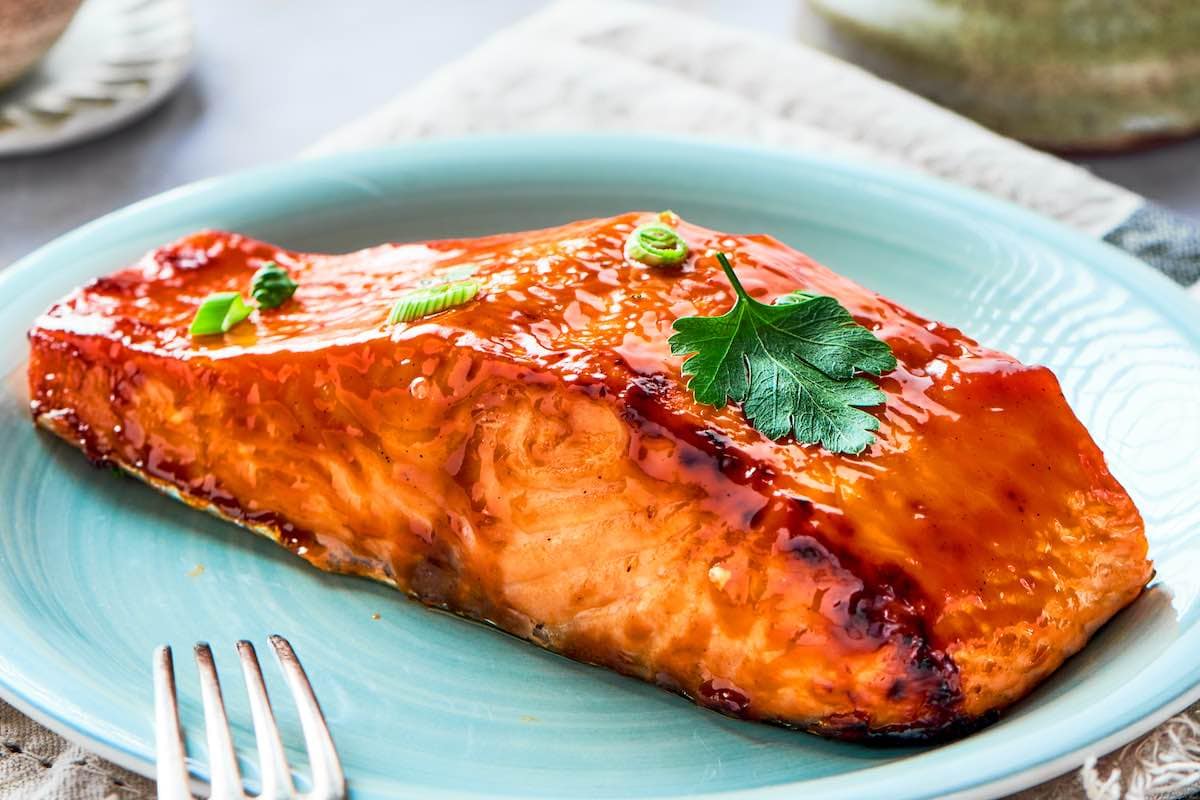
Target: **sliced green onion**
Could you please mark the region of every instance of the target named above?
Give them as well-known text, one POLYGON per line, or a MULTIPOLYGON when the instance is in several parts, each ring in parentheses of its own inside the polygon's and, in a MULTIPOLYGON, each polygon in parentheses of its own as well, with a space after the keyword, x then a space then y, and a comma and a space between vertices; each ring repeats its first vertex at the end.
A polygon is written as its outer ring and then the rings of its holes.
POLYGON ((473 280, 464 280, 456 282, 414 289, 397 300, 388 317, 388 324, 407 322, 434 314, 449 308, 463 304, 475 298, 479 291, 479 284, 473 280))
POLYGON ((268 261, 254 275, 252 279, 251 294, 261 308, 268 309, 276 308, 290 299, 295 292, 298 284, 290 277, 289 273, 274 261, 268 261))
POLYGON ((797 290, 778 297, 774 301, 774 306, 799 304, 821 296, 820 294, 802 290, 797 290))
POLYGON ((670 267, 680 265, 688 256, 688 246, 672 228, 659 224, 650 224, 639 227, 632 232, 626 242, 624 253, 627 259, 635 260, 650 266, 663 266, 670 267))
POLYGON ((189 329, 190 334, 194 336, 210 335, 226 332, 249 316, 253 309, 246 305, 240 293, 236 292, 213 293, 205 299, 197 311, 189 329))

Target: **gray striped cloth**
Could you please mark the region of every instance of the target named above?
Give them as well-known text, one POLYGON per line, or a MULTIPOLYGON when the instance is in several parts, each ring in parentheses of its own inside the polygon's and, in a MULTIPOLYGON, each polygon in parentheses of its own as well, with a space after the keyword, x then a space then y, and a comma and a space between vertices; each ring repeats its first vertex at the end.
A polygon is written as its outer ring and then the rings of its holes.
POLYGON ((1200 289, 1200 227, 1194 221, 1153 203, 1144 200, 1131 214, 1103 235, 1104 240, 1130 253, 1162 272, 1182 286, 1191 288, 1194 294, 1200 289))

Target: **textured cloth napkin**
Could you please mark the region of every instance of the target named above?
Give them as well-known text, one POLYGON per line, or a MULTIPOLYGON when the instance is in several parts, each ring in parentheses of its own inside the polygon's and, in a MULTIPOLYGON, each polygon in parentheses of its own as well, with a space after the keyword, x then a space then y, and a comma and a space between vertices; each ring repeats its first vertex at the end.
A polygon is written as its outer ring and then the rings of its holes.
MULTIPOLYGON (((861 70, 798 43, 764 38, 670 11, 601 0, 567 1, 525 20, 374 113, 326 137, 307 153, 311 155, 430 137, 521 131, 638 131, 688 135, 818 153, 919 171, 1004 198, 1119 246, 1155 267, 1200 297, 1200 229, 1186 219, 1073 166, 999 136, 861 70)), ((1200 783, 1200 707, 1193 707, 1115 754, 1096 753, 1084 769, 1017 795, 1023 800, 1082 798, 1105 800, 1184 797, 1200 783)), ((0 797, 85 800, 150 798, 154 785, 68 744, 0 702, 0 797)))

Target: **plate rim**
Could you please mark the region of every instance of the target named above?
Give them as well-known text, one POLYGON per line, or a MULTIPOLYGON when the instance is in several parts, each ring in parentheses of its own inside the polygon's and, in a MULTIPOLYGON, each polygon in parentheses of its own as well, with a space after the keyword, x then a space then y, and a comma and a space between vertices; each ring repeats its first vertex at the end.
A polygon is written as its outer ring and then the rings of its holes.
MULTIPOLYGON (((1157 311, 1200 352, 1200 321, 1195 300, 1169 278, 1119 248, 1009 202, 906 169, 874 164, 859 164, 821 154, 716 142, 699 138, 632 134, 583 134, 535 133, 467 136, 414 142, 316 157, 286 160, 189 183, 115 210, 58 237, 0 271, 0 316, 63 254, 109 229, 138 224, 141 218, 203 197, 236 197, 238 185, 258 187, 284 179, 309 180, 324 172, 369 170, 371 164, 422 158, 446 159, 465 150, 484 158, 509 158, 515 148, 535 159, 545 152, 593 152, 602 146, 612 153, 624 148, 672 148, 670 158, 692 162, 703 153, 716 163, 745 159, 788 162, 791 167, 882 185, 938 205, 977 211, 982 217, 1037 240, 1049 249, 1071 253, 1081 262, 1080 268, 1125 288, 1157 311)), ((1065 773, 1083 764, 1089 755, 1102 755, 1136 738, 1200 698, 1200 683, 1194 683, 1101 739, 997 777, 954 789, 945 797, 982 798, 1020 790, 1065 773)), ((155 763, 116 742, 105 740, 70 719, 63 709, 51 710, 21 692, 4 670, 0 670, 0 697, 45 727, 125 768, 153 779, 155 763)), ((803 781, 693 795, 711 798, 787 798, 800 785, 813 792, 847 780, 844 774, 803 781)), ((465 791, 436 790, 425 794, 432 797, 476 798, 489 796, 465 791)), ((859 775, 889 768, 887 764, 858 770, 859 775)))

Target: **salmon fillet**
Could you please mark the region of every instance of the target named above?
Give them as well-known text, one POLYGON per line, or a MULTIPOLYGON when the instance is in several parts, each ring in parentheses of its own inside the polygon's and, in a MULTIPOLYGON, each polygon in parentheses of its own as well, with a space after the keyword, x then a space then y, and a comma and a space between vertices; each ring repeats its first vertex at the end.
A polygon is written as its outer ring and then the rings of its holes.
POLYGON ((30 402, 36 422, 80 448, 97 464, 112 465, 275 541, 321 569, 383 580, 422 602, 486 622, 555 652, 658 684, 719 712, 845 738, 943 738, 967 732, 1030 691, 1141 591, 1152 573, 1141 517, 1046 368, 1025 365, 863 288, 767 236, 734 236, 678 222, 693 255, 681 269, 652 269, 622 257, 629 231, 658 215, 633 213, 545 230, 472 239, 381 246, 346 255, 299 254, 231 233, 199 232, 78 289, 52 307, 31 329, 30 402), (731 252, 746 289, 764 301, 801 288, 831 295, 893 349, 900 366, 876 381, 886 396, 876 441, 857 457, 763 437, 733 404, 721 410, 695 402, 666 343, 674 319, 726 312, 736 298, 709 248, 731 252), (251 274, 269 259, 287 267, 300 287, 283 307, 258 312, 223 336, 189 337, 187 327, 201 300, 214 291, 245 291, 251 274), (406 290, 471 267, 482 289, 475 301, 405 325, 386 325, 389 308, 406 290))

